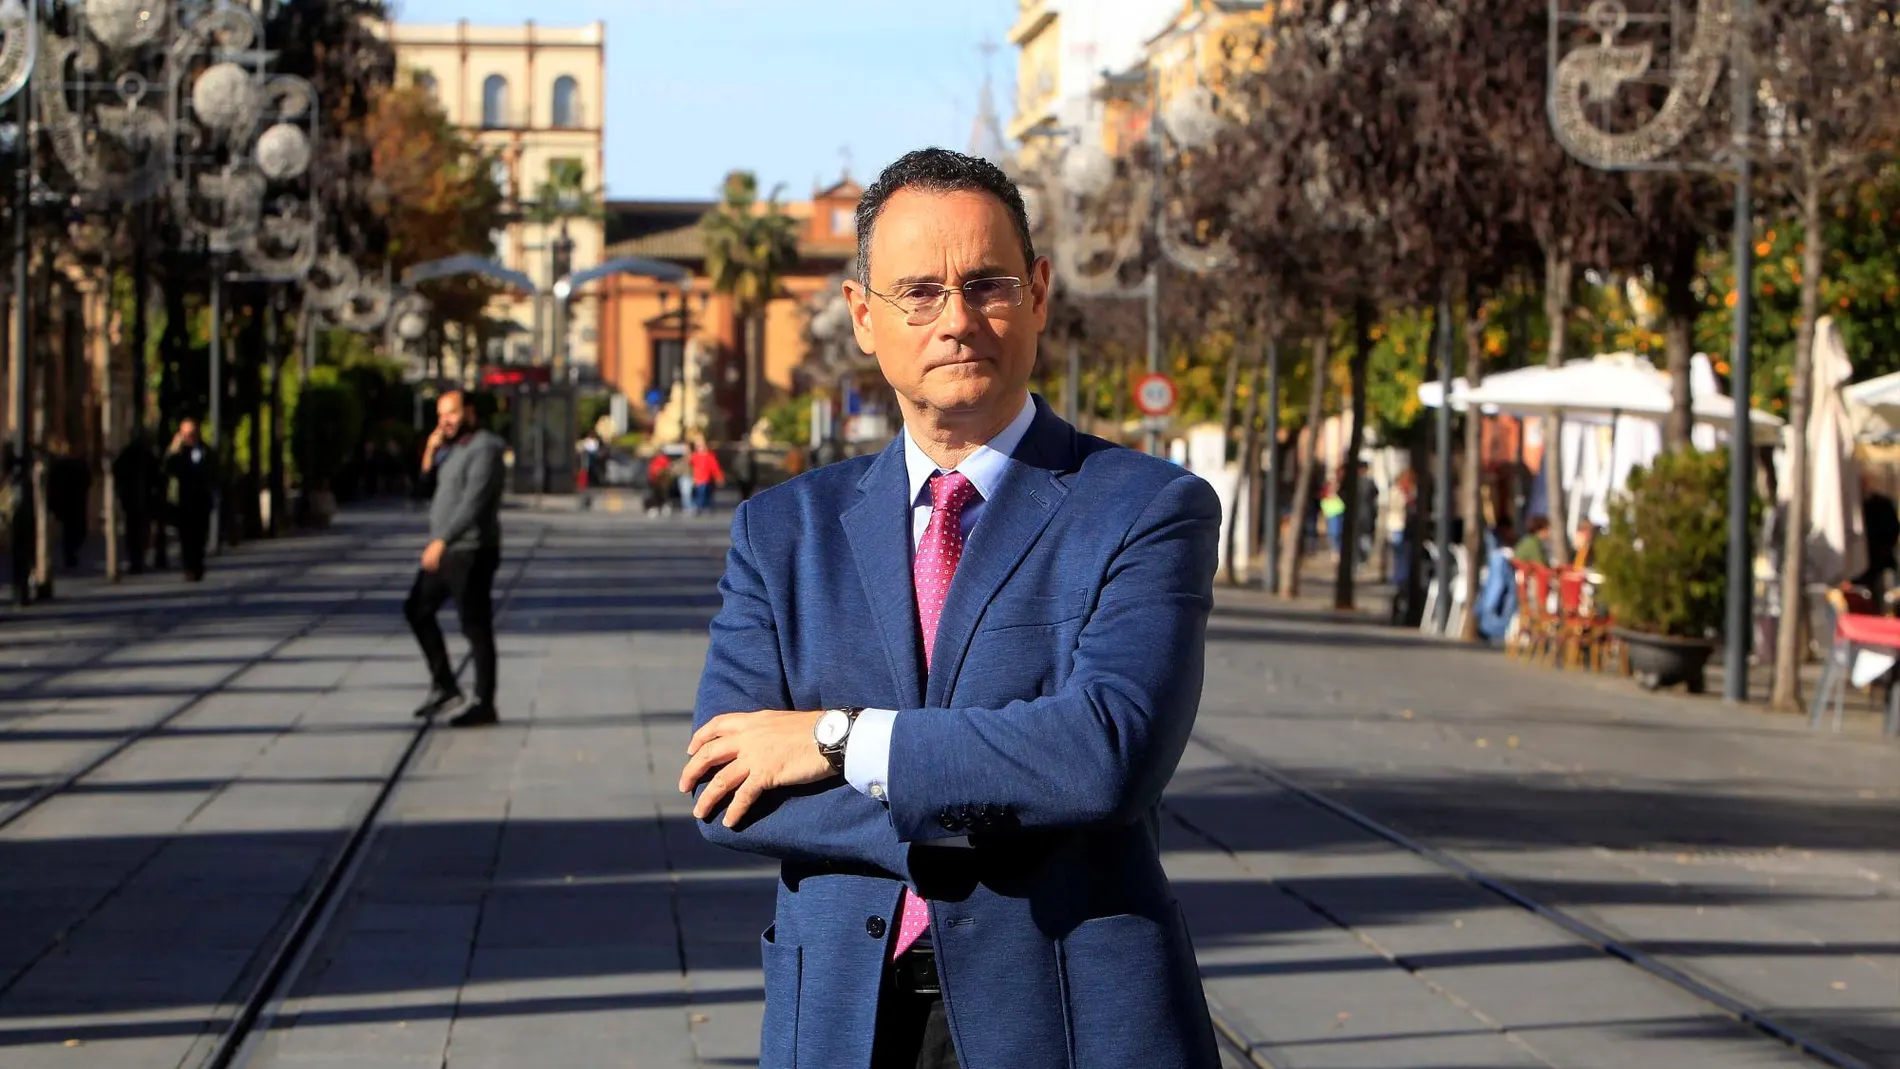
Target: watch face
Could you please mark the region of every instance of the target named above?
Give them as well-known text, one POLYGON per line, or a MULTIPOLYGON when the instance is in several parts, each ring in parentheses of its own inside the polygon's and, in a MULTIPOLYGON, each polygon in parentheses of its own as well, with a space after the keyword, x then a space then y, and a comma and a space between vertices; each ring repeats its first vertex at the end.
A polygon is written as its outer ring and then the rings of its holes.
POLYGON ((848 733, 851 721, 849 715, 839 710, 830 710, 822 716, 816 727, 815 733, 818 744, 824 747, 835 747, 841 744, 848 733))

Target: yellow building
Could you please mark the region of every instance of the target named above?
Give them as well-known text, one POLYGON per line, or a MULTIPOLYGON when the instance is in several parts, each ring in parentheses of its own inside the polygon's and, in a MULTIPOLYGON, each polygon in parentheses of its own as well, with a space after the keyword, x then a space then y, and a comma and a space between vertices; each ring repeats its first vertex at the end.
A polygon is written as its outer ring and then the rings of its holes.
POLYGON ((1146 135, 1150 76, 1158 77, 1163 102, 1188 85, 1205 84, 1217 91, 1237 66, 1260 62, 1257 44, 1277 6, 1267 0, 1019 0, 1017 18, 1006 37, 1018 49, 1017 103, 1007 133, 1022 145, 1017 158, 1032 171, 1074 138, 1092 141, 1114 155, 1146 135))
POLYGON ((1060 14, 1050 0, 1019 0, 1018 18, 1008 31, 1007 40, 1018 49, 1018 70, 1015 109, 1006 131, 1009 139, 1023 144, 1019 156, 1025 166, 1033 167, 1044 158, 1048 150, 1046 139, 1036 135, 1058 124, 1058 105, 1060 100, 1061 40, 1060 14))
MULTIPOLYGON (((577 28, 545 27, 531 20, 519 26, 477 26, 465 21, 446 25, 384 24, 384 32, 396 50, 401 77, 434 93, 450 120, 496 158, 496 177, 513 210, 533 200, 557 160, 580 163, 589 189, 604 190, 604 143, 606 52, 604 22, 577 28)), ((504 266, 526 273, 545 291, 552 286, 552 248, 558 229, 518 220, 496 235, 496 257, 504 266)), ((575 298, 570 315, 568 361, 582 380, 595 378, 599 364, 600 296, 589 294, 575 298)), ((527 362, 541 318, 533 301, 512 295, 500 298, 491 313, 522 327, 501 352, 484 354, 491 361, 527 362)), ((604 225, 599 221, 580 219, 566 224, 574 246, 572 269, 581 271, 601 263, 605 246, 604 225)))

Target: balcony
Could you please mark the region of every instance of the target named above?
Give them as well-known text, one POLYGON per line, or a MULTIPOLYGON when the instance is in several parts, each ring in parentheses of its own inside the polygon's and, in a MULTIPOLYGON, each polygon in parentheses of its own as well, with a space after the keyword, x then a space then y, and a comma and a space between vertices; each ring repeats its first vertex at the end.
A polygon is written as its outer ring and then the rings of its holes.
POLYGON ((1056 19, 1058 12, 1050 6, 1048 0, 1020 0, 1018 18, 1008 31, 1006 37, 1010 44, 1019 47, 1042 32, 1056 19))

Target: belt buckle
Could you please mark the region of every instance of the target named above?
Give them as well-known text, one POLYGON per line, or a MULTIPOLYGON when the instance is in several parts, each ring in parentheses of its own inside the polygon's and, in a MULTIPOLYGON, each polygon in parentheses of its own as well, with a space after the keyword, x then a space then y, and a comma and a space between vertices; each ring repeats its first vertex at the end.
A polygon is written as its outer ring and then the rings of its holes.
POLYGON ((894 964, 893 975, 898 988, 908 993, 920 995, 941 995, 941 989, 935 962, 934 950, 913 948, 906 951, 894 964))

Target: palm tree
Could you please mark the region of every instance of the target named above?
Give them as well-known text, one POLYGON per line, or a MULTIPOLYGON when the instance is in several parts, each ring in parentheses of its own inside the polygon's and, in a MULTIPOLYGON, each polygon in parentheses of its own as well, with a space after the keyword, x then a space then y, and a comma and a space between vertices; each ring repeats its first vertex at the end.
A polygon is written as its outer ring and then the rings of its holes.
MULTIPOLYGON (((551 246, 556 252, 549 282, 554 283, 573 271, 572 257, 573 245, 568 232, 569 221, 576 219, 600 220, 605 216, 600 191, 587 187, 584 163, 573 159, 550 160, 547 180, 538 186, 534 199, 525 212, 527 220, 541 224, 544 233, 558 225, 559 231, 551 246)), ((565 299, 555 299, 553 322, 554 338, 550 359, 558 374, 566 372, 567 312, 565 299)))
POLYGON ((797 221, 784 212, 776 190, 761 204, 755 174, 737 170, 727 176, 719 205, 702 217, 700 224, 706 250, 706 268, 713 290, 731 297, 745 326, 745 435, 749 435, 758 418, 759 385, 763 375, 763 347, 766 307, 779 296, 781 279, 798 263, 797 221))

